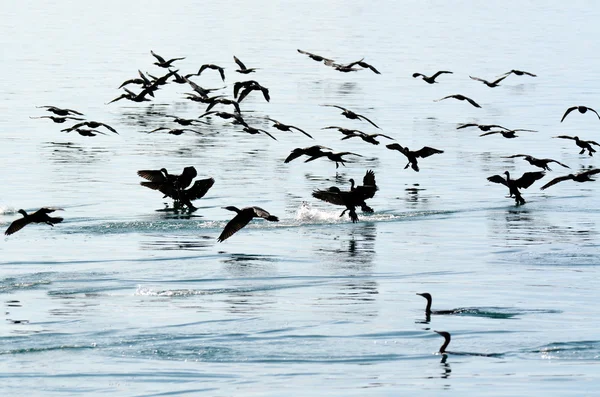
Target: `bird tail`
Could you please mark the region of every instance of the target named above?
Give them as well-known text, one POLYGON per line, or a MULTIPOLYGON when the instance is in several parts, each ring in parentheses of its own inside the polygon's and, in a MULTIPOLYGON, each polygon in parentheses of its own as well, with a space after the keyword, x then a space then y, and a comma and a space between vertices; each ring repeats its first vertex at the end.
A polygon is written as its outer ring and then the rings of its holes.
POLYGON ((62 222, 64 219, 61 217, 49 217, 48 219, 48 223, 52 225, 58 223, 62 222))
POLYGON ((265 219, 269 221, 278 222, 279 220, 279 218, 277 216, 271 215, 265 219))

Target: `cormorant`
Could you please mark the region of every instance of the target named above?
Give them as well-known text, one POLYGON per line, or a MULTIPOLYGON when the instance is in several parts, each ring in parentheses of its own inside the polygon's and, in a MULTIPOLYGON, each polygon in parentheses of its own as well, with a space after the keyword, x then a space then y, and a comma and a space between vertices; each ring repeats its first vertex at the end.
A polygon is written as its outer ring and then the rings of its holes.
POLYGON ((31 119, 35 119, 46 118, 50 119, 55 123, 63 123, 68 120, 76 120, 78 121, 83 120, 85 119, 71 116, 42 116, 36 117, 30 116, 31 119))
POLYGON ((197 119, 191 119, 181 118, 177 116, 171 115, 165 115, 165 117, 173 118, 173 122, 174 122, 183 126, 189 126, 194 124, 192 123, 198 123, 203 124, 203 122, 197 119))
MULTIPOLYGON (((106 135, 106 133, 94 129, 76 128, 78 129, 73 130, 79 134, 79 135, 87 137, 93 137, 97 135, 98 134, 106 135)), ((71 131, 66 131, 69 132, 71 131)))
POLYGON ((566 165, 558 161, 551 159, 546 158, 542 159, 539 159, 529 155, 521 154, 515 154, 517 155, 508 156, 504 158, 514 158, 521 157, 532 165, 543 169, 548 171, 552 171, 547 164, 552 162, 556 163, 566 168, 571 168, 566 165))
POLYGON ((458 94, 454 94, 456 95, 450 95, 437 100, 434 100, 434 102, 438 102, 449 98, 453 98, 461 101, 466 100, 472 105, 475 107, 480 108, 482 107, 473 100, 465 96, 458 94))
POLYGON ((469 76, 472 80, 478 81, 482 82, 489 87, 492 88, 499 86, 499 83, 507 77, 509 76, 507 75, 505 75, 491 82, 477 77, 469 76))
POLYGON ((243 131, 250 134, 258 134, 263 133, 267 135, 273 139, 273 140, 277 140, 275 137, 268 132, 262 129, 257 128, 246 125, 245 127, 244 125, 243 131))
POLYGON ((322 150, 323 149, 331 151, 333 149, 319 145, 314 145, 314 146, 303 148, 297 148, 292 150, 292 151, 284 161, 284 163, 288 163, 297 158, 303 155, 307 155, 313 160, 320 157, 326 156, 328 152, 322 150))
POLYGON ((207 112, 211 110, 216 104, 231 105, 234 107, 236 112, 240 114, 241 110, 238 101, 226 98, 219 96, 215 96, 217 97, 208 98, 209 100, 209 104, 205 111, 207 112))
POLYGON ((438 83, 435 80, 439 75, 444 74, 453 74, 453 72, 449 71, 439 71, 430 77, 420 73, 413 73, 412 77, 414 78, 421 77, 426 82, 430 84, 438 83))
POLYGON ((427 300, 427 304, 425 309, 425 313, 428 318, 431 314, 442 315, 447 315, 456 314, 460 313, 460 310, 431 310, 432 301, 432 297, 429 293, 425 292, 426 293, 417 293, 415 294, 421 296, 427 300))
POLYGON ((518 70, 514 70, 514 69, 506 73, 505 74, 505 75, 516 74, 514 75, 520 76, 527 75, 532 77, 536 77, 538 76, 534 74, 529 72, 518 70))
POLYGON ((345 161, 342 156, 348 155, 352 155, 356 156, 363 157, 362 155, 350 152, 336 152, 338 153, 330 152, 324 152, 324 154, 319 154, 318 156, 314 156, 304 161, 306 162, 310 162, 320 157, 326 156, 328 159, 336 163, 336 170, 339 166, 341 163, 344 167, 345 165, 345 161))
POLYGON ((158 62, 153 63, 159 67, 168 68, 169 68, 174 61, 181 60, 185 59, 185 57, 178 58, 174 58, 167 61, 162 57, 158 55, 151 50, 151 54, 156 58, 158 62))
POLYGON ((324 61, 333 62, 335 61, 331 59, 330 59, 311 53, 298 49, 297 50, 298 52, 302 54, 306 55, 310 58, 318 62, 324 61))
POLYGON ((31 223, 45 223, 51 226, 54 226, 54 224, 62 222, 64 218, 58 217, 51 217, 47 215, 53 212, 57 209, 43 207, 31 214, 27 214, 26 210, 20 209, 18 211, 23 217, 12 222, 9 226, 5 232, 5 235, 10 235, 20 230, 27 225, 31 223))
POLYGON ((540 188, 543 190, 557 183, 568 180, 572 180, 576 182, 584 182, 593 181, 596 179, 591 179, 590 176, 600 173, 600 169, 593 169, 585 171, 575 174, 570 174, 552 179, 552 180, 540 188))
POLYGON ((416 151, 411 151, 408 147, 404 147, 397 143, 395 143, 386 145, 387 149, 396 150, 407 156, 408 162, 404 168, 405 170, 410 166, 415 171, 419 172, 417 157, 425 158, 435 154, 443 153, 444 151, 433 148, 426 146, 416 151))
POLYGON ((580 154, 584 154, 587 149, 589 156, 593 156, 593 153, 597 151, 590 145, 595 145, 600 146, 600 144, 594 141, 590 140, 588 141, 579 139, 578 135, 573 137, 564 135, 560 135, 553 138, 569 139, 574 140, 577 146, 583 149, 578 153, 580 154))
POLYGON ((186 132, 193 132, 199 134, 200 134, 200 132, 192 129, 186 128, 179 128, 173 129, 166 127, 159 127, 155 129, 147 132, 148 133, 152 133, 160 131, 167 130, 166 132, 169 134, 176 135, 176 136, 184 134, 186 132))
POLYGON ((182 174, 178 175, 169 174, 165 168, 158 170, 141 170, 137 172, 139 176, 150 182, 141 182, 140 184, 151 189, 160 191, 166 197, 173 198, 175 205, 180 204, 186 205, 192 211, 196 209, 190 201, 202 198, 213 185, 215 181, 212 177, 195 181, 192 186, 186 189, 197 175, 197 170, 192 166, 184 168, 182 174))
POLYGON ((258 90, 262 91, 263 96, 268 103, 270 99, 269 89, 260 85, 259 83, 253 80, 238 82, 234 83, 234 88, 233 93, 239 104, 251 91, 258 90), (243 87, 243 89, 240 93, 240 91, 243 87), (239 91, 239 97, 237 96, 239 91))
POLYGON ((473 123, 467 123, 465 124, 460 124, 457 128, 457 129, 461 129, 471 127, 477 127, 482 131, 488 131, 493 128, 498 128, 506 130, 510 130, 508 128, 498 125, 489 125, 473 123))
POLYGON ((365 62, 364 61, 364 57, 363 59, 348 64, 343 66, 348 68, 352 68, 353 66, 357 65, 363 68, 367 68, 371 70, 375 73, 377 74, 381 74, 375 67, 365 62))
POLYGON ((112 127, 104 123, 95 121, 83 121, 85 122, 78 123, 74 125, 71 127, 61 130, 61 131, 66 132, 72 131, 80 127, 85 126, 89 127, 93 129, 98 128, 102 126, 115 133, 118 134, 118 132, 112 127))
POLYGON ((248 125, 243 118, 240 113, 235 112, 235 113, 224 112, 212 111, 208 111, 210 112, 206 112, 197 118, 201 118, 205 116, 214 114, 214 115, 223 119, 234 119, 233 123, 236 124, 236 123, 244 126, 248 126, 248 125))
POLYGON ((445 355, 447 354, 460 355, 470 356, 493 357, 499 357, 503 354, 489 353, 482 353, 460 352, 454 352, 446 350, 451 340, 451 334, 445 331, 437 331, 433 331, 441 336, 445 339, 443 344, 440 348, 438 352, 445 355))
POLYGON ((374 145, 378 145, 381 143, 374 138, 376 138, 380 136, 391 140, 395 139, 387 135, 375 133, 376 134, 367 134, 363 132, 359 131, 356 131, 345 135, 341 140, 351 139, 349 138, 357 137, 361 138, 364 142, 370 143, 374 145))
POLYGON ((499 183, 504 185, 508 187, 510 192, 509 197, 514 197, 517 205, 525 204, 525 200, 523 198, 520 193, 519 188, 525 189, 532 185, 535 181, 542 178, 545 174, 543 171, 533 172, 527 172, 522 175, 519 179, 511 179, 508 171, 505 171, 506 179, 499 175, 494 175, 487 178, 489 182, 499 183))
POLYGON ((481 137, 494 134, 500 134, 505 138, 509 138, 509 139, 518 137, 515 132, 524 131, 529 131, 531 130, 516 129, 514 130, 507 130, 491 131, 478 135, 481 137))
POLYGON ((355 133, 364 133, 364 132, 354 129, 350 129, 342 127, 336 126, 327 126, 329 127, 324 127, 320 129, 336 129, 340 132, 345 135, 347 135, 355 133))
POLYGON ((273 215, 261 208, 253 206, 254 207, 247 207, 240 209, 233 206, 224 207, 222 208, 238 213, 235 217, 229 221, 220 235, 217 240, 218 242, 222 242, 244 227, 255 217, 259 217, 269 221, 275 222, 279 221, 278 217, 273 215))
POLYGON ((233 56, 233 58, 236 64, 238 65, 240 69, 237 69, 236 72, 243 74, 248 74, 256 71, 258 69, 254 68, 248 68, 235 56, 233 56))
POLYGON ((292 128, 302 133, 308 137, 312 139, 314 139, 312 136, 303 130, 295 126, 289 125, 284 124, 274 119, 267 117, 266 118, 266 119, 273 122, 273 127, 281 131, 287 131, 291 132, 292 128))
POLYGON ((193 90, 201 96, 205 98, 207 98, 210 93, 214 91, 220 90, 222 88, 212 89, 207 89, 200 86, 187 78, 185 78, 187 83, 191 86, 193 90))
POLYGON ((51 112, 59 116, 69 116, 73 114, 78 115, 82 115, 84 114, 71 109, 63 108, 57 108, 59 107, 44 105, 46 106, 37 106, 37 108, 45 108, 46 110, 51 112))
POLYGON ((568 108, 564 114, 561 120, 562 123, 565 118, 566 118, 568 114, 575 110, 578 110, 580 114, 585 114, 588 110, 596 114, 600 120, 600 114, 599 116, 598 112, 591 108, 584 106, 574 106, 569 108, 568 108))
POLYGON ((224 83, 225 79, 224 68, 214 64, 205 64, 201 66, 197 74, 197 75, 201 75, 202 72, 208 68, 209 69, 217 70, 219 73, 224 83))
POLYGON ((340 106, 336 105, 330 105, 326 104, 320 106, 334 107, 339 109, 342 110, 342 115, 349 119, 360 119, 364 120, 368 122, 372 125, 377 128, 381 128, 374 123, 366 117, 362 115, 356 113, 350 110, 340 106))

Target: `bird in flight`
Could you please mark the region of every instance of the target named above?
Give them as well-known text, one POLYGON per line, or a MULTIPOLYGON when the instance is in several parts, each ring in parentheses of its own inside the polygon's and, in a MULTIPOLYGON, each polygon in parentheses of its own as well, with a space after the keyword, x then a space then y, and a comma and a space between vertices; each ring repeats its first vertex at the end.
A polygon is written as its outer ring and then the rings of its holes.
POLYGON ((54 224, 62 222, 64 218, 58 217, 51 217, 48 215, 56 210, 55 208, 50 208, 44 207, 29 215, 24 209, 19 209, 18 211, 23 217, 12 222, 9 226, 5 232, 5 235, 10 235, 20 230, 24 227, 31 223, 45 223, 51 226, 54 226, 54 224))
POLYGON ((336 105, 330 105, 326 104, 320 106, 334 107, 339 109, 342 110, 342 115, 349 119, 360 119, 364 120, 368 122, 372 125, 377 128, 381 128, 371 121, 371 120, 364 116, 356 113, 350 110, 340 106, 336 105))
POLYGON ((408 162, 404 168, 405 170, 410 166, 414 171, 419 172, 417 157, 425 158, 435 154, 443 153, 444 151, 433 148, 426 146, 416 151, 411 151, 408 147, 404 147, 397 143, 395 143, 386 145, 387 148, 391 150, 396 150, 407 156, 408 162))
POLYGON ((505 171, 506 178, 499 175, 494 175, 487 178, 488 181, 505 185, 509 188, 509 197, 514 197, 517 206, 525 204, 525 201, 520 193, 519 188, 525 189, 532 185, 536 181, 542 178, 546 174, 542 171, 532 172, 527 172, 523 174, 520 178, 516 179, 511 179, 509 171, 505 171))
POLYGON ((499 86, 499 83, 507 77, 509 76, 507 75, 505 75, 491 82, 481 78, 470 76, 469 76, 472 80, 479 81, 483 83, 489 87, 492 88, 499 86))
POLYGON ((167 68, 169 68, 173 62, 177 61, 178 60, 182 60, 186 58, 184 57, 178 58, 174 58, 167 61, 162 57, 151 50, 151 54, 158 60, 154 64, 160 67, 167 68))
POLYGON ((568 180, 573 180, 573 181, 582 183, 583 182, 593 181, 596 179, 592 179, 591 176, 600 173, 600 169, 593 169, 585 171, 575 174, 570 174, 552 179, 552 180, 540 188, 543 190, 557 183, 568 180))
POLYGON ((237 69, 236 72, 243 74, 247 74, 255 72, 258 69, 254 68, 248 68, 235 56, 233 56, 233 58, 235 62, 239 67, 241 69, 237 69))
POLYGON ((223 242, 245 226, 254 218, 262 218, 268 221, 275 222, 279 221, 278 217, 272 215, 264 209, 255 206, 239 209, 234 206, 222 207, 237 214, 228 222, 217 240, 219 242, 223 242))
POLYGON ((596 114, 600 120, 600 116, 597 111, 589 107, 583 106, 574 106, 567 109, 562 118, 561 123, 572 111, 577 110, 582 114, 585 114, 588 110, 596 114))
POLYGON ((600 144, 594 141, 590 140, 586 141, 587 140, 582 140, 577 136, 572 137, 570 136, 564 135, 560 135, 553 138, 569 139, 575 141, 576 145, 583 149, 578 153, 580 154, 584 154, 587 149, 589 156, 593 156, 593 153, 597 151, 591 146, 593 145, 600 146, 600 144))
POLYGON ((442 74, 453 74, 453 72, 449 71, 439 71, 434 74, 435 75, 430 76, 430 77, 420 73, 413 73, 412 77, 414 78, 421 77, 426 82, 430 84, 438 83, 435 79, 442 74))
POLYGON ((514 158, 521 157, 532 165, 543 169, 544 170, 551 171, 548 165, 550 163, 556 163, 566 168, 571 168, 566 165, 556 160, 551 159, 547 158, 542 159, 536 158, 532 156, 523 154, 515 154, 517 155, 508 156, 504 158, 514 158))
POLYGON ((456 94, 454 95, 450 95, 437 100, 434 100, 434 102, 439 102, 439 101, 447 99, 452 98, 462 101, 466 100, 467 101, 473 106, 479 108, 481 108, 481 106, 473 100, 467 97, 460 94, 456 94))

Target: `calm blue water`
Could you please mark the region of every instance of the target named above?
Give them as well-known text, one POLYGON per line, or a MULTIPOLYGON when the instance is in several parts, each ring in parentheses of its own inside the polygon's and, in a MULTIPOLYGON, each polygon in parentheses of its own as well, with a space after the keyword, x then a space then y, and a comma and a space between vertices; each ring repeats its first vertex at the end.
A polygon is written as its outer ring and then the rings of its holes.
POLYGON ((597 158, 579 154, 574 142, 550 138, 561 133, 599 141, 596 115, 573 113, 561 124, 563 112, 572 105, 599 107, 600 44, 597 39, 600 6, 586 2, 506 2, 474 7, 472 2, 427 1, 358 3, 305 1, 276 4, 237 2, 57 2, 28 1, 3 6, 0 40, 4 55, 0 71, 0 162, 1 166, 0 227, 5 228, 18 217, 18 208, 60 207, 65 221, 52 229, 45 225, 31 225, 0 243, 0 291, 5 319, 0 322, 0 390, 3 395, 245 395, 299 396, 432 395, 593 395, 600 385, 600 311, 596 300, 600 277, 598 184, 563 182, 541 192, 538 188, 553 177, 597 166, 597 158), (255 92, 241 103, 252 125, 270 130, 278 140, 246 134, 223 120, 213 117, 200 135, 145 134, 160 126, 174 127, 165 114, 196 118, 207 106, 184 100, 185 85, 167 84, 151 103, 107 102, 121 94, 117 87, 140 70, 161 76, 150 49, 168 58, 186 56, 175 64, 183 73, 193 73, 205 62, 225 66, 225 85, 214 70, 193 78, 200 85, 231 95, 233 82, 254 79, 270 89, 270 104, 255 92), (136 170, 165 168, 175 173, 194 165, 200 176, 217 180, 191 217, 167 212, 160 194, 140 186, 136 170), (378 133, 370 124, 346 119, 324 104, 339 104, 367 116, 401 144, 414 149, 430 145, 445 152, 420 161, 421 173, 406 169, 403 155, 321 128, 332 124, 378 133), (368 168, 374 170, 380 190, 369 203, 376 211, 352 225, 338 207, 313 199, 311 191, 335 185, 347 188, 349 178, 360 180, 368 168), (555 165, 545 178, 522 192, 528 204, 516 208, 505 187, 487 182, 486 177, 509 170, 514 175, 537 170, 521 159, 502 158, 517 153, 553 158, 572 167, 570 171, 555 165), (39 105, 73 108, 115 127, 120 133, 88 138, 59 131, 69 125, 29 117, 48 114, 39 105), (233 214, 222 207, 257 205, 280 217, 280 223, 255 221, 222 244, 215 240, 233 214), (292 149, 315 144, 362 154, 338 169, 329 161, 282 163, 292 149), (296 52, 298 47, 345 63, 364 58, 382 72, 339 73, 296 52), (538 130, 515 139, 480 135, 477 129, 456 130, 458 123, 475 122, 538 130), (494 89, 469 79, 469 75, 491 79, 513 68, 537 73, 537 78, 510 76, 494 89), (434 296, 434 309, 464 308, 461 315, 424 317, 425 300, 414 293, 428 291, 434 296), (492 357, 436 354, 443 340, 433 330, 452 332, 451 351, 496 354, 492 357), (273 129, 264 116, 301 127, 317 139, 273 129), (411 77, 414 72, 431 74, 438 70, 453 70, 433 86, 411 77), (451 99, 437 103, 432 100, 460 92, 482 104, 481 110, 451 99), (258 72, 247 76, 235 73, 234 54, 258 72))

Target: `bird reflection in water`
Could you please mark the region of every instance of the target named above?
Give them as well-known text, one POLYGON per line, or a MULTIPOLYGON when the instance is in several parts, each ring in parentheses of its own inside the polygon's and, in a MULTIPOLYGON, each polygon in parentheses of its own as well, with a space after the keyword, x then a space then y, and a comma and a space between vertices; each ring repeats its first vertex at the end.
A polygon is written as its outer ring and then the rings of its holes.
POLYGON ((420 191, 424 191, 427 189, 420 188, 418 182, 410 187, 405 188, 406 195, 405 198, 406 203, 412 207, 416 207, 420 203, 424 204, 428 202, 427 198, 419 194, 420 191))
POLYGON ((53 162, 59 164, 88 164, 95 163, 99 161, 107 160, 107 155, 111 152, 105 148, 99 147, 85 147, 69 142, 47 142, 43 144, 44 148, 43 152, 45 155, 49 155, 49 159, 53 162))
POLYGON ((209 236, 193 236, 193 238, 189 236, 173 236, 159 234, 155 235, 147 235, 148 240, 141 241, 140 246, 142 250, 174 251, 184 250, 189 251, 200 251, 208 249, 214 245, 213 237, 209 236))

